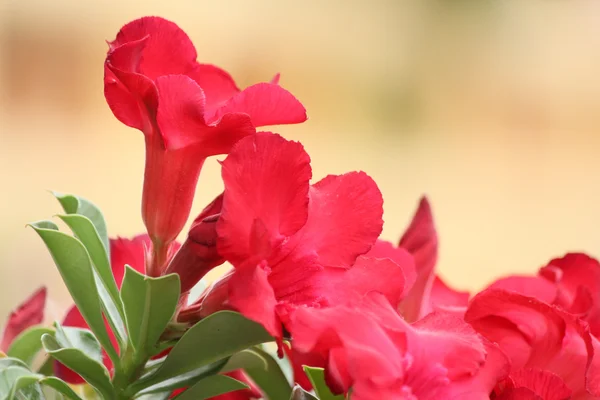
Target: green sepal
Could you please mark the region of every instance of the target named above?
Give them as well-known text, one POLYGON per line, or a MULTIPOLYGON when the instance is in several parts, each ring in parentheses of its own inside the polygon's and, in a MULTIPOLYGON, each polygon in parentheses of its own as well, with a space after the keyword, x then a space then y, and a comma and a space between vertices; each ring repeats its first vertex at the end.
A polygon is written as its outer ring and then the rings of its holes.
POLYGON ((319 400, 319 399, 310 393, 306 391, 301 387, 297 385, 293 388, 290 400, 319 400))

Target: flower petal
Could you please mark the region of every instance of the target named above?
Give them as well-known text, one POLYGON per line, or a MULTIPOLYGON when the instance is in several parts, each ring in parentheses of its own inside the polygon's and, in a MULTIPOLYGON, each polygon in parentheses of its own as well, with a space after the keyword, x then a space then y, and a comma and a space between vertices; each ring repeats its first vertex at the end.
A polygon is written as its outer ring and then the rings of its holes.
POLYGON ((139 61, 137 71, 153 80, 158 76, 172 74, 182 74, 195 67, 197 54, 194 46, 185 32, 174 23, 159 17, 144 17, 130 22, 121 28, 115 40, 110 43, 110 52, 129 42, 136 41, 147 37, 147 42, 143 54, 139 61))
POLYGON ((499 279, 492 283, 488 288, 505 290, 515 292, 527 296, 535 298, 545 303, 552 304, 556 298, 557 294, 557 289, 555 285, 548 281, 539 277, 531 276, 510 276, 505 278, 499 279))
POLYGON ((267 240, 274 246, 294 234, 306 223, 308 212, 308 199, 309 181, 311 177, 310 158, 300 143, 284 140, 281 136, 270 133, 259 133, 254 136, 245 138, 239 141, 222 164, 222 175, 225 186, 222 212, 217 227, 219 238, 217 246, 219 253, 235 265, 245 261, 253 255, 250 247, 253 227, 257 226, 255 221, 260 220, 267 240))
POLYGON ((231 98, 235 95, 240 92, 231 75, 221 68, 208 64, 198 64, 193 70, 187 73, 188 76, 197 82, 202 89, 206 97, 206 108, 209 110, 214 110, 223 105, 231 98))
POLYGON ((205 122, 204 116, 205 100, 204 93, 195 81, 185 75, 171 75, 159 77, 156 81, 159 95, 159 104, 157 114, 157 122, 165 145, 168 150, 176 150, 195 145, 197 149, 197 158, 206 157, 228 152, 239 139, 255 132, 248 116, 240 114, 230 114, 226 116, 215 126, 208 126, 205 122))
POLYGON ((566 400, 571 398, 572 391, 566 385, 560 377, 548 371, 544 371, 537 369, 528 368, 515 371, 511 373, 506 386, 509 389, 527 388, 544 400, 566 400))
POLYGON ((438 252, 438 238, 434 223, 430 205, 426 197, 423 197, 420 201, 418 208, 409 226, 399 242, 399 246, 409 251, 415 258, 416 273, 417 275, 415 283, 408 295, 403 301, 400 307, 401 313, 409 322, 417 320, 427 313, 430 300, 430 293, 434 278, 434 269, 437 262, 438 252))
POLYGON ((45 286, 38 289, 15 309, 9 315, 2 337, 0 344, 0 350, 4 351, 8 350, 9 346, 16 337, 25 330, 42 322, 44 317, 44 312, 47 295, 47 290, 45 286))
POLYGON ((342 175, 329 175, 311 187, 310 194, 309 219, 296 240, 300 242, 296 251, 303 254, 317 253, 319 264, 324 266, 348 268, 352 265, 358 256, 367 253, 375 242, 382 230, 383 200, 381 193, 373 179, 363 172, 353 172, 342 175))
POLYGON ((431 308, 434 309, 441 307, 467 307, 470 295, 467 291, 465 292, 457 291, 447 286, 439 276, 435 276, 430 297, 431 308))
POLYGON ((304 106, 289 92, 276 84, 268 83, 259 83, 245 89, 231 98, 221 107, 214 111, 214 115, 207 118, 207 121, 217 121, 228 113, 243 113, 247 114, 251 117, 252 123, 256 127, 272 125, 288 124, 292 124, 304 122, 307 118, 304 106))
POLYGON ((236 269, 229 281, 229 304, 246 317, 262 324, 271 335, 281 340, 282 336, 282 327, 276 315, 275 311, 277 303, 273 290, 268 280, 267 266, 263 263, 253 267, 248 266, 236 269))
POLYGON ((145 273, 146 257, 147 252, 151 250, 151 240, 147 234, 141 234, 131 239, 118 237, 114 239, 110 239, 111 268, 117 284, 120 289, 125 271, 125 265, 128 265, 140 273, 145 273))
POLYGON ((405 295, 414 285, 416 278, 416 270, 414 258, 408 251, 400 247, 396 247, 390 242, 378 239, 366 255, 364 256, 375 258, 388 258, 402 267, 405 280, 405 295), (411 257, 412 261, 408 262, 407 257, 411 257))
POLYGON ((600 263, 595 259, 585 254, 579 253, 570 253, 561 258, 552 260, 548 264, 548 265, 540 270, 540 275, 545 278, 557 284, 559 288, 559 296, 556 303, 568 311, 581 313, 581 307, 584 303, 590 306, 588 314, 584 319, 589 323, 591 332, 595 335, 600 337, 600 263), (559 275, 555 271, 560 271, 559 275), (591 296, 591 305, 589 301, 591 296))

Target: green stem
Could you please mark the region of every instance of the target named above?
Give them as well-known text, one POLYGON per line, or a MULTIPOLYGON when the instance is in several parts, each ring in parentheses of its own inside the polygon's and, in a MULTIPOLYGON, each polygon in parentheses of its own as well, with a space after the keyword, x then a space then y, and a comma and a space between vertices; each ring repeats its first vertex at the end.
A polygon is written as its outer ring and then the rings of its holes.
POLYGON ((115 370, 115 374, 112 381, 114 387, 117 395, 116 400, 131 400, 131 394, 127 393, 127 389, 130 384, 139 378, 149 357, 145 355, 142 351, 135 352, 131 346, 128 346, 121 358, 121 367, 115 370))

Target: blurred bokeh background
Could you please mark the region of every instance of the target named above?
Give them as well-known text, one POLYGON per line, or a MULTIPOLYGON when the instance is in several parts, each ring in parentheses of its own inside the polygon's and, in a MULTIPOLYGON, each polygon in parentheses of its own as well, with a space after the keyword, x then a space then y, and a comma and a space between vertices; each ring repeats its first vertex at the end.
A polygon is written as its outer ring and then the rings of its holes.
MULTIPOLYGON (((546 261, 569 250, 584 250, 598 255, 600 212, 600 159, 597 154, 600 144, 600 3, 592 0, 381 0, 373 1, 347 0, 195 0, 191 1, 134 0, 0 0, 0 317, 39 285, 48 284, 53 301, 50 318, 59 318, 70 299, 42 242, 25 223, 58 214, 59 206, 46 189, 78 194, 95 201, 104 211, 111 235, 130 236, 143 231, 140 208, 144 150, 141 133, 118 123, 104 102, 102 79, 106 44, 124 23, 143 15, 159 15, 176 21, 193 38, 202 62, 214 63, 230 71, 242 88, 282 72, 281 83, 306 105, 311 120, 300 126, 275 128, 287 137, 302 140, 312 157, 315 177, 352 170, 365 170, 376 179, 385 197, 385 239, 397 240, 409 220, 420 196, 427 193, 433 205, 441 242, 440 274, 457 288, 475 290, 500 274, 533 272, 546 261)), ((195 203, 195 214, 222 188, 216 161, 210 160, 202 173, 195 203)))

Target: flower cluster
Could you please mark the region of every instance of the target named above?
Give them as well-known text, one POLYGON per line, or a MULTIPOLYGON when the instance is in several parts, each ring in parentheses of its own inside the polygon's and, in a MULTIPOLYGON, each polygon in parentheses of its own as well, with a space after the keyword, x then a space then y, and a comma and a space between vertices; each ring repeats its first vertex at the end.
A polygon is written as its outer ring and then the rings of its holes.
MULTIPOLYGON (((259 126, 300 123, 306 119, 305 109, 295 97, 279 85, 279 74, 268 83, 259 83, 240 91, 227 71, 196 61, 196 50, 185 33, 172 22, 150 16, 126 24, 110 44, 105 65, 105 97, 116 118, 145 134, 146 162, 141 212, 148 233, 129 239, 118 238, 109 241, 110 266, 118 290, 125 291, 126 265, 151 280, 177 275, 180 289, 174 312, 161 337, 174 341, 223 310, 234 311, 261 325, 276 343, 278 356, 290 361, 293 382, 305 391, 295 391, 291 398, 302 399, 313 390, 324 399, 381 400, 491 399, 500 400, 577 400, 600 399, 600 262, 584 254, 571 254, 552 260, 534 276, 512 276, 497 280, 475 295, 450 289, 435 272, 438 255, 438 238, 429 200, 422 197, 412 221, 396 245, 379 238, 383 227, 383 197, 374 180, 363 172, 350 172, 313 181, 310 158, 302 145, 271 132, 256 132, 259 126), (188 218, 201 168, 207 157, 226 153, 220 169, 225 190, 196 217, 183 243, 175 242, 188 218), (208 286, 198 298, 192 298, 190 292, 210 270, 225 263, 232 265, 228 273, 208 286), (314 377, 315 368, 323 368, 325 388, 314 377)), ((20 331, 41 322, 46 292, 43 288, 10 316, 0 347, 5 351, 20 331)), ((274 398, 248 367, 220 371, 247 384, 247 388, 210 398, 235 399, 274 398)), ((78 303, 65 316, 63 327, 90 328, 89 320, 78 303)), ((74 385, 90 380, 73 371, 59 358, 54 367, 55 375, 74 385)), ((122 378, 111 354, 104 350, 102 360, 117 389, 122 378)), ((116 326, 104 320, 110 341, 116 349, 120 341, 116 326)), ((157 362, 178 349, 171 341, 160 353, 146 354, 157 362)), ((169 395, 184 396, 188 381, 169 395)))

